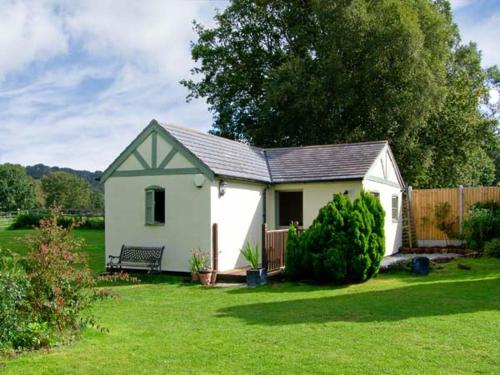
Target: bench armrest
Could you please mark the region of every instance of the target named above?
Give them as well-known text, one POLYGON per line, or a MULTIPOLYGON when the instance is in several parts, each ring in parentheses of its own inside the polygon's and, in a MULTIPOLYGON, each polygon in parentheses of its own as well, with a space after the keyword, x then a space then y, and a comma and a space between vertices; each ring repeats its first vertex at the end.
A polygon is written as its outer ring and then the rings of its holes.
POLYGON ((108 257, 109 259, 108 265, 110 266, 114 265, 118 265, 119 263, 120 256, 109 255, 108 257))

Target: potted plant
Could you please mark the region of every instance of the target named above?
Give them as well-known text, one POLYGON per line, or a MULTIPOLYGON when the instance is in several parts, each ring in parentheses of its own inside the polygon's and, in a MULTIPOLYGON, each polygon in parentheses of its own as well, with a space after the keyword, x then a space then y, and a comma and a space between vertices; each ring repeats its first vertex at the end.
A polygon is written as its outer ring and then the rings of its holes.
POLYGON ((248 269, 246 273, 247 277, 247 285, 250 287, 254 287, 258 285, 265 285, 267 282, 267 271, 265 268, 259 267, 259 248, 257 244, 253 245, 247 242, 244 247, 240 251, 244 257, 250 265, 250 269, 248 269))
POLYGON ((198 271, 198 276, 200 281, 202 285, 206 285, 204 286, 210 285, 213 271, 210 267, 204 267, 198 271))
POLYGON ((201 249, 196 249, 192 250, 192 255, 190 261, 190 265, 191 275, 192 281, 198 281, 199 279, 198 272, 204 267, 205 267, 208 260, 208 255, 200 250, 201 249))

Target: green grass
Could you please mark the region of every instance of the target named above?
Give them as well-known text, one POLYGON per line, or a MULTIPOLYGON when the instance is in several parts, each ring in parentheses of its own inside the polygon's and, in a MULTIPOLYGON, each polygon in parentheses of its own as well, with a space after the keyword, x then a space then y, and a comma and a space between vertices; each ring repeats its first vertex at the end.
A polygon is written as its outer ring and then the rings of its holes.
POLYGON ((5 230, 12 224, 13 220, 14 219, 0 218, 0 231, 5 230))
MULTIPOLYGON (((74 229, 74 235, 85 239, 85 246, 84 250, 88 255, 89 265, 95 274, 104 271, 105 258, 104 249, 104 230, 82 229, 74 229)), ((0 248, 9 250, 24 255, 27 251, 27 246, 23 238, 28 234, 33 232, 33 229, 5 230, 0 229, 0 248)))
MULTIPOLYGON (((47 353, 31 353, 6 361, 3 370, 5 374, 246 374, 377 374, 381 373, 404 374, 424 373, 433 374, 500 373, 500 260, 483 258, 459 261, 471 266, 471 270, 458 269, 457 262, 451 262, 427 277, 415 277, 402 273, 385 274, 362 284, 341 287, 319 286, 284 283, 253 289, 241 287, 221 288, 205 288, 185 283, 170 277, 164 277, 161 282, 115 287, 122 295, 122 299, 101 301, 92 309, 100 323, 110 329, 109 334, 90 329, 85 330, 80 340, 71 345, 52 349, 47 353)), ((92 242, 91 255, 102 246, 102 237, 78 230, 92 242)), ((9 238, 0 232, 0 246, 9 238)))

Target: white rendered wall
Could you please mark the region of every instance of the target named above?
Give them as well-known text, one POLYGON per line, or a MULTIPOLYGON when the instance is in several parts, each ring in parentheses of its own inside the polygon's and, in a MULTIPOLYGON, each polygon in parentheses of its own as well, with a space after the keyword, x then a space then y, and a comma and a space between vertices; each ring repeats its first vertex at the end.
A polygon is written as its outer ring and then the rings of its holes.
POLYGON ((385 213, 385 224, 384 228, 385 236, 386 256, 397 253, 402 245, 402 196, 401 189, 399 188, 382 183, 368 180, 363 180, 364 191, 375 192, 379 193, 379 198, 385 213), (398 195, 398 219, 393 221, 392 217, 392 195, 398 195))
POLYGON ((275 195, 276 191, 303 191, 303 221, 304 227, 310 226, 319 213, 319 210, 329 202, 335 193, 343 193, 347 190, 352 199, 358 196, 362 188, 361 180, 354 180, 352 181, 339 181, 333 182, 277 184, 272 186, 268 193, 268 201, 267 210, 268 224, 269 228, 276 228, 275 214, 276 216, 275 195))
POLYGON ((220 271, 249 266, 239 251, 247 241, 258 244, 260 250, 262 249, 261 245, 261 229, 263 221, 263 196, 264 184, 251 183, 226 180, 226 191, 223 196, 219 196, 219 180, 217 179, 212 183, 211 190, 211 222, 218 224, 218 242, 219 247, 218 266, 220 271))
POLYGON ((392 160, 386 147, 375 161, 365 177, 363 181, 363 188, 367 191, 380 193, 380 200, 385 212, 385 225, 386 251, 386 255, 397 253, 402 245, 402 226, 403 222, 402 217, 402 187, 398 179, 396 170, 392 160), (392 195, 398 196, 398 220, 392 220, 392 195))
POLYGON ((193 180, 193 175, 168 175, 164 176, 110 177, 105 184, 105 210, 106 216, 105 225, 106 261, 109 254, 118 255, 122 244, 144 246, 165 246, 165 251, 163 256, 162 269, 172 271, 189 271, 189 259, 191 255, 191 249, 199 247, 210 252, 211 246, 210 207, 210 182, 206 181, 202 188, 195 187, 193 180), (145 225, 145 188, 152 185, 162 186, 165 190, 166 198, 166 216, 164 225, 156 226, 145 225))

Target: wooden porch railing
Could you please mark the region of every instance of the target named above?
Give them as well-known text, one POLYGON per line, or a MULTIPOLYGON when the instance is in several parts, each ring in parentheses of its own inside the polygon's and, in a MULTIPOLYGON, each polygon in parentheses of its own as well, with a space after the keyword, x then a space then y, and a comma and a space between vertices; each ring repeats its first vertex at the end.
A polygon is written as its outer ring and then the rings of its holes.
POLYGON ((262 266, 267 269, 268 272, 279 270, 285 267, 285 258, 288 235, 288 229, 276 230, 267 230, 267 224, 262 224, 262 266))

